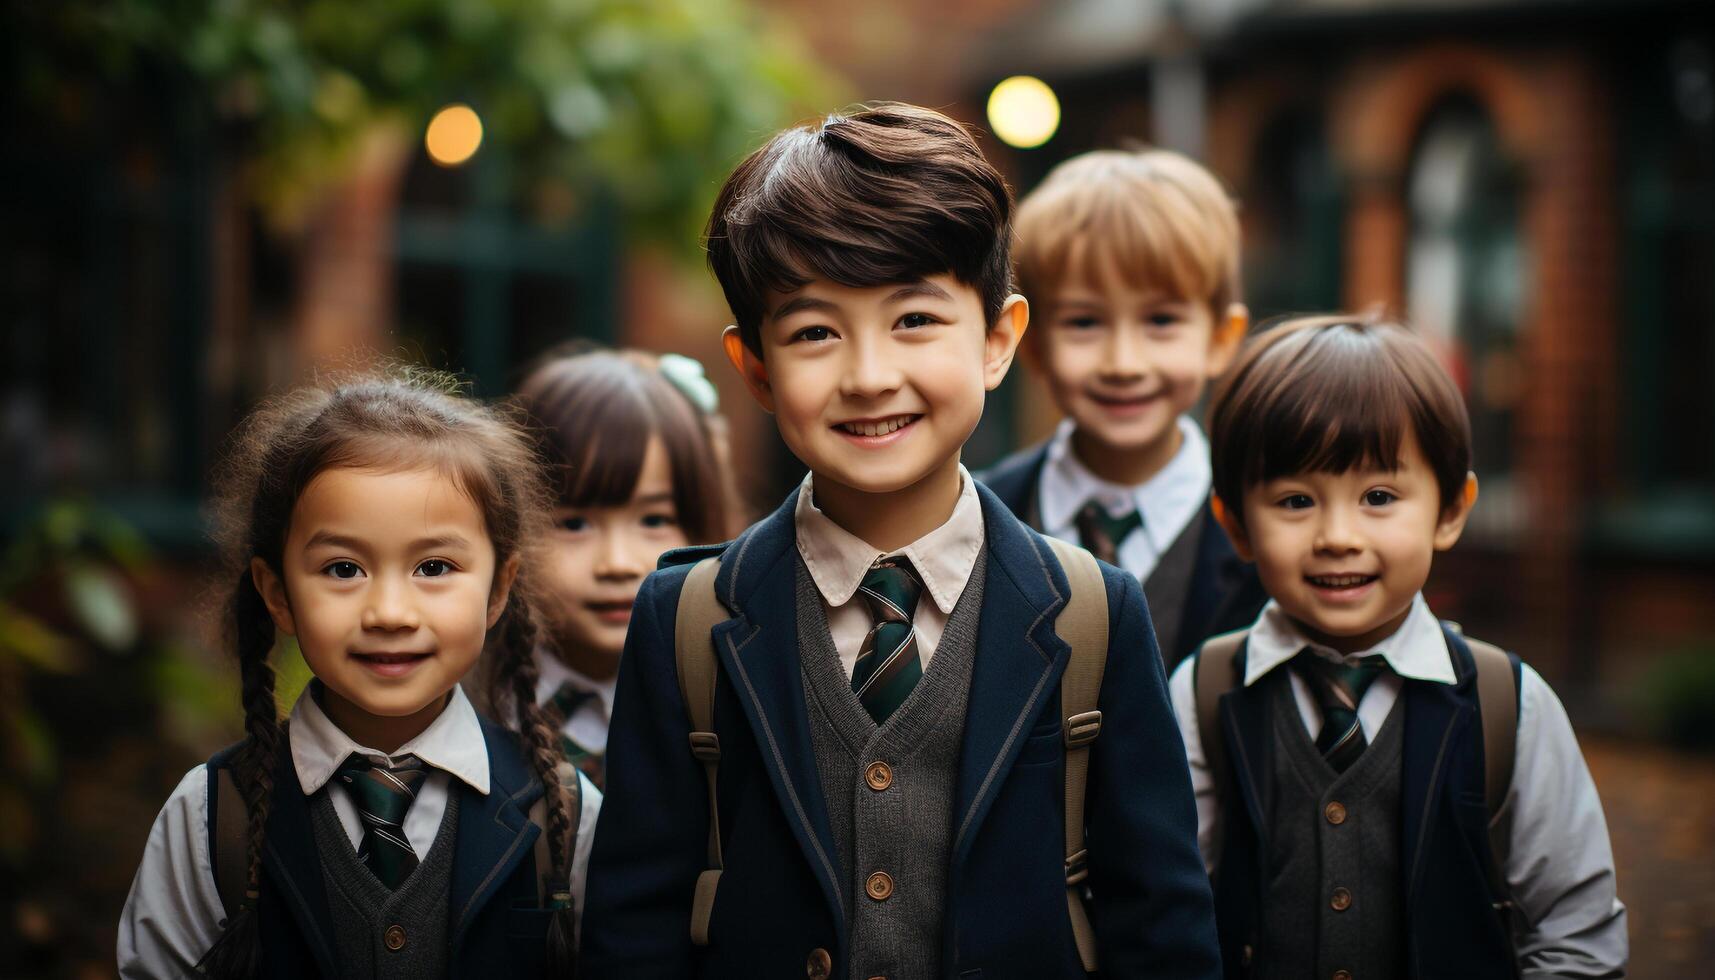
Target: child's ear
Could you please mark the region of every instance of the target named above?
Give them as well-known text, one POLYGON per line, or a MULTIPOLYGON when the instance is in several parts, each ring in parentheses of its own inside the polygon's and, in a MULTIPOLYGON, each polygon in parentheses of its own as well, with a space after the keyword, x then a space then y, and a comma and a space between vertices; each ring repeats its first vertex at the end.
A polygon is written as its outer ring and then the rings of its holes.
POLYGON ((765 411, 772 414, 774 410, 774 401, 766 367, 762 359, 744 343, 740 329, 735 325, 729 325, 723 332, 722 339, 724 350, 735 371, 739 374, 752 396, 765 411))
POLYGON ((1478 482, 1474 473, 1468 472, 1464 484, 1456 498, 1444 508, 1437 525, 1434 537, 1434 548, 1438 551, 1448 551, 1459 539, 1478 496, 1478 482))
POLYGON ((504 612, 508 601, 511 589, 516 580, 520 566, 519 556, 514 555, 502 566, 497 568, 488 604, 487 613, 486 628, 492 628, 504 612))
POLYGON ((261 557, 253 557, 250 566, 252 582, 267 608, 277 630, 287 635, 295 635, 295 625, 282 579, 261 557))
POLYGON ((987 331, 985 338, 984 382, 986 390, 992 391, 1004 380, 1029 324, 1029 304, 1022 295, 1013 294, 1007 297, 997 318, 987 331))
POLYGON ((1224 313, 1212 327, 1210 353, 1208 361, 1210 378, 1215 378, 1225 373, 1249 328, 1250 320, 1248 309, 1244 304, 1235 302, 1229 305, 1224 313))
POLYGON ((1229 537, 1236 553, 1243 561, 1254 562, 1254 555, 1246 531, 1236 516, 1225 504, 1219 496, 1211 495, 1210 506, 1214 516, 1229 537))

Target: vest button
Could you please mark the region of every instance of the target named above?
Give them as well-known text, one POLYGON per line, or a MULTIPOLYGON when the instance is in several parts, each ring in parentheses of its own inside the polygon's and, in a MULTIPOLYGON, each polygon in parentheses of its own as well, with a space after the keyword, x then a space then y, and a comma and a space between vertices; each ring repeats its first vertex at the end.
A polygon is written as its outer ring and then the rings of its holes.
POLYGON ((884 762, 877 761, 872 763, 866 768, 865 775, 866 783, 870 789, 876 792, 886 791, 891 786, 893 775, 890 766, 884 762))
POLYGON ((885 901, 894 893, 894 881, 887 873, 880 871, 875 871, 867 878, 865 886, 866 894, 872 899, 878 901, 885 901))
POLYGON ((1328 803, 1325 809, 1325 817, 1330 824, 1337 825, 1343 824, 1347 817, 1347 808, 1341 803, 1336 801, 1328 803))
POLYGON ((390 926, 385 930, 383 938, 386 946, 390 951, 400 951, 406 944, 406 934, 404 929, 401 925, 395 924, 390 926))
POLYGON ((823 948, 815 948, 809 954, 806 961, 806 974, 809 980, 826 980, 830 977, 832 964, 831 957, 827 950, 823 948))
POLYGON ((1352 896, 1349 890, 1343 887, 1336 887, 1332 893, 1330 903, 1331 908, 1336 911, 1345 911, 1352 905, 1352 896))

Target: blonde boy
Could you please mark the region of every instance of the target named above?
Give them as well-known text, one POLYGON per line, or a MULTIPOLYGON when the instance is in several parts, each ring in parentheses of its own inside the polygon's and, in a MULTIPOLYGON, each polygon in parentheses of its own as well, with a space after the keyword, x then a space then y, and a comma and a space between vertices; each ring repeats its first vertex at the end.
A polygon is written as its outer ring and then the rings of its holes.
POLYGON ((1025 357, 1045 381, 1065 418, 1049 440, 1002 461, 980 478, 1023 520, 1048 534, 1080 544, 1142 581, 1162 654, 1169 670, 1204 638, 1251 623, 1266 597, 1209 512, 1210 470, 1207 440, 1190 417, 1211 379, 1223 372, 1248 324, 1248 310, 1238 301, 1239 227, 1233 204, 1213 175, 1188 157, 1162 150, 1089 152, 1059 165, 1019 206, 1016 253, 1019 286, 1032 304, 1036 327, 1025 337, 1025 357))

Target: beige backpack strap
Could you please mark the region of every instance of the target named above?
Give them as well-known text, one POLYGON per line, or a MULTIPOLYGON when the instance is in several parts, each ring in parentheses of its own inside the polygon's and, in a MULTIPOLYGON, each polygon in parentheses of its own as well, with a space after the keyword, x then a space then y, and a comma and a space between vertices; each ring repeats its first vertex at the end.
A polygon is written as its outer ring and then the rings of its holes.
POLYGON ((1489 832, 1497 894, 1508 894, 1503 871, 1510 849, 1510 829, 1501 818, 1501 811, 1513 777, 1518 709, 1518 693, 1512 659, 1504 650, 1491 644, 1464 636, 1475 665, 1484 748, 1485 782, 1485 798, 1490 819, 1489 832))
POLYGON ((719 569, 719 557, 704 559, 692 567, 681 589, 675 626, 675 653, 679 685, 690 723, 689 741, 692 754, 703 765, 707 786, 709 814, 708 868, 700 874, 696 884, 689 932, 695 945, 707 945, 709 921, 723 864, 717 792, 720 745, 713 724, 713 707, 718 661, 712 639, 713 628, 730 617, 716 595, 714 581, 719 569))
POLYGON ((248 808, 237 786, 231 765, 224 765, 215 771, 216 812, 214 834, 215 849, 212 858, 214 876, 218 894, 228 919, 236 915, 246 897, 248 873, 248 808))
MULTIPOLYGON (((560 883, 560 889, 553 887, 556 883, 550 880, 552 868, 546 817, 547 797, 545 788, 544 795, 533 804, 529 811, 529 818, 539 831, 534 848, 534 853, 540 905, 547 907, 556 891, 565 889, 569 883, 560 883)), ((581 824, 583 793, 581 780, 575 767, 568 761, 562 760, 556 768, 560 784, 567 794, 570 819, 565 844, 569 870, 574 856, 581 824)))
POLYGON ((1237 656, 1248 637, 1249 627, 1208 639, 1202 644, 1192 668, 1196 717, 1199 736, 1206 762, 1218 794, 1225 791, 1230 775, 1229 760, 1219 720, 1219 698, 1239 684, 1237 673, 1237 656))
POLYGON ((1088 875, 1084 809, 1090 746, 1099 734, 1103 713, 1097 708, 1109 643, 1109 613, 1105 585, 1098 563, 1088 551, 1046 535, 1070 585, 1070 597, 1055 621, 1056 633, 1071 649, 1061 684, 1064 741, 1066 746, 1064 800, 1065 858, 1068 910, 1078 951, 1086 972, 1095 972, 1098 966, 1095 936, 1084 904, 1082 883, 1088 875))

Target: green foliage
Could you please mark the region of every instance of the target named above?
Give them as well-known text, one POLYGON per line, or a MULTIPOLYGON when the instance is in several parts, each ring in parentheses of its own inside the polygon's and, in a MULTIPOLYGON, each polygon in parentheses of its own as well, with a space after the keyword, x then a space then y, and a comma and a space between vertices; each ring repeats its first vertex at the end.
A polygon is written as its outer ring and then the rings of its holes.
POLYGON ((1715 641, 1705 643, 1666 655, 1651 664, 1638 687, 1636 700, 1649 723, 1661 737, 1677 747, 1708 752, 1715 751, 1715 641))
POLYGON ((255 191, 272 214, 288 223, 344 165, 364 134, 375 125, 399 125, 418 139, 432 114, 450 101, 470 103, 485 122, 484 152, 501 152, 528 188, 546 181, 569 182, 578 197, 611 193, 623 207, 626 228, 679 245, 692 242, 719 176, 762 137, 808 107, 825 107, 831 85, 791 37, 740 0, 245 0, 110 0, 48 4, 6 20, 35 18, 58 43, 20 46, 25 87, 48 99, 68 83, 67 67, 112 82, 166 76, 181 79, 213 115, 241 131, 253 155, 255 191))

